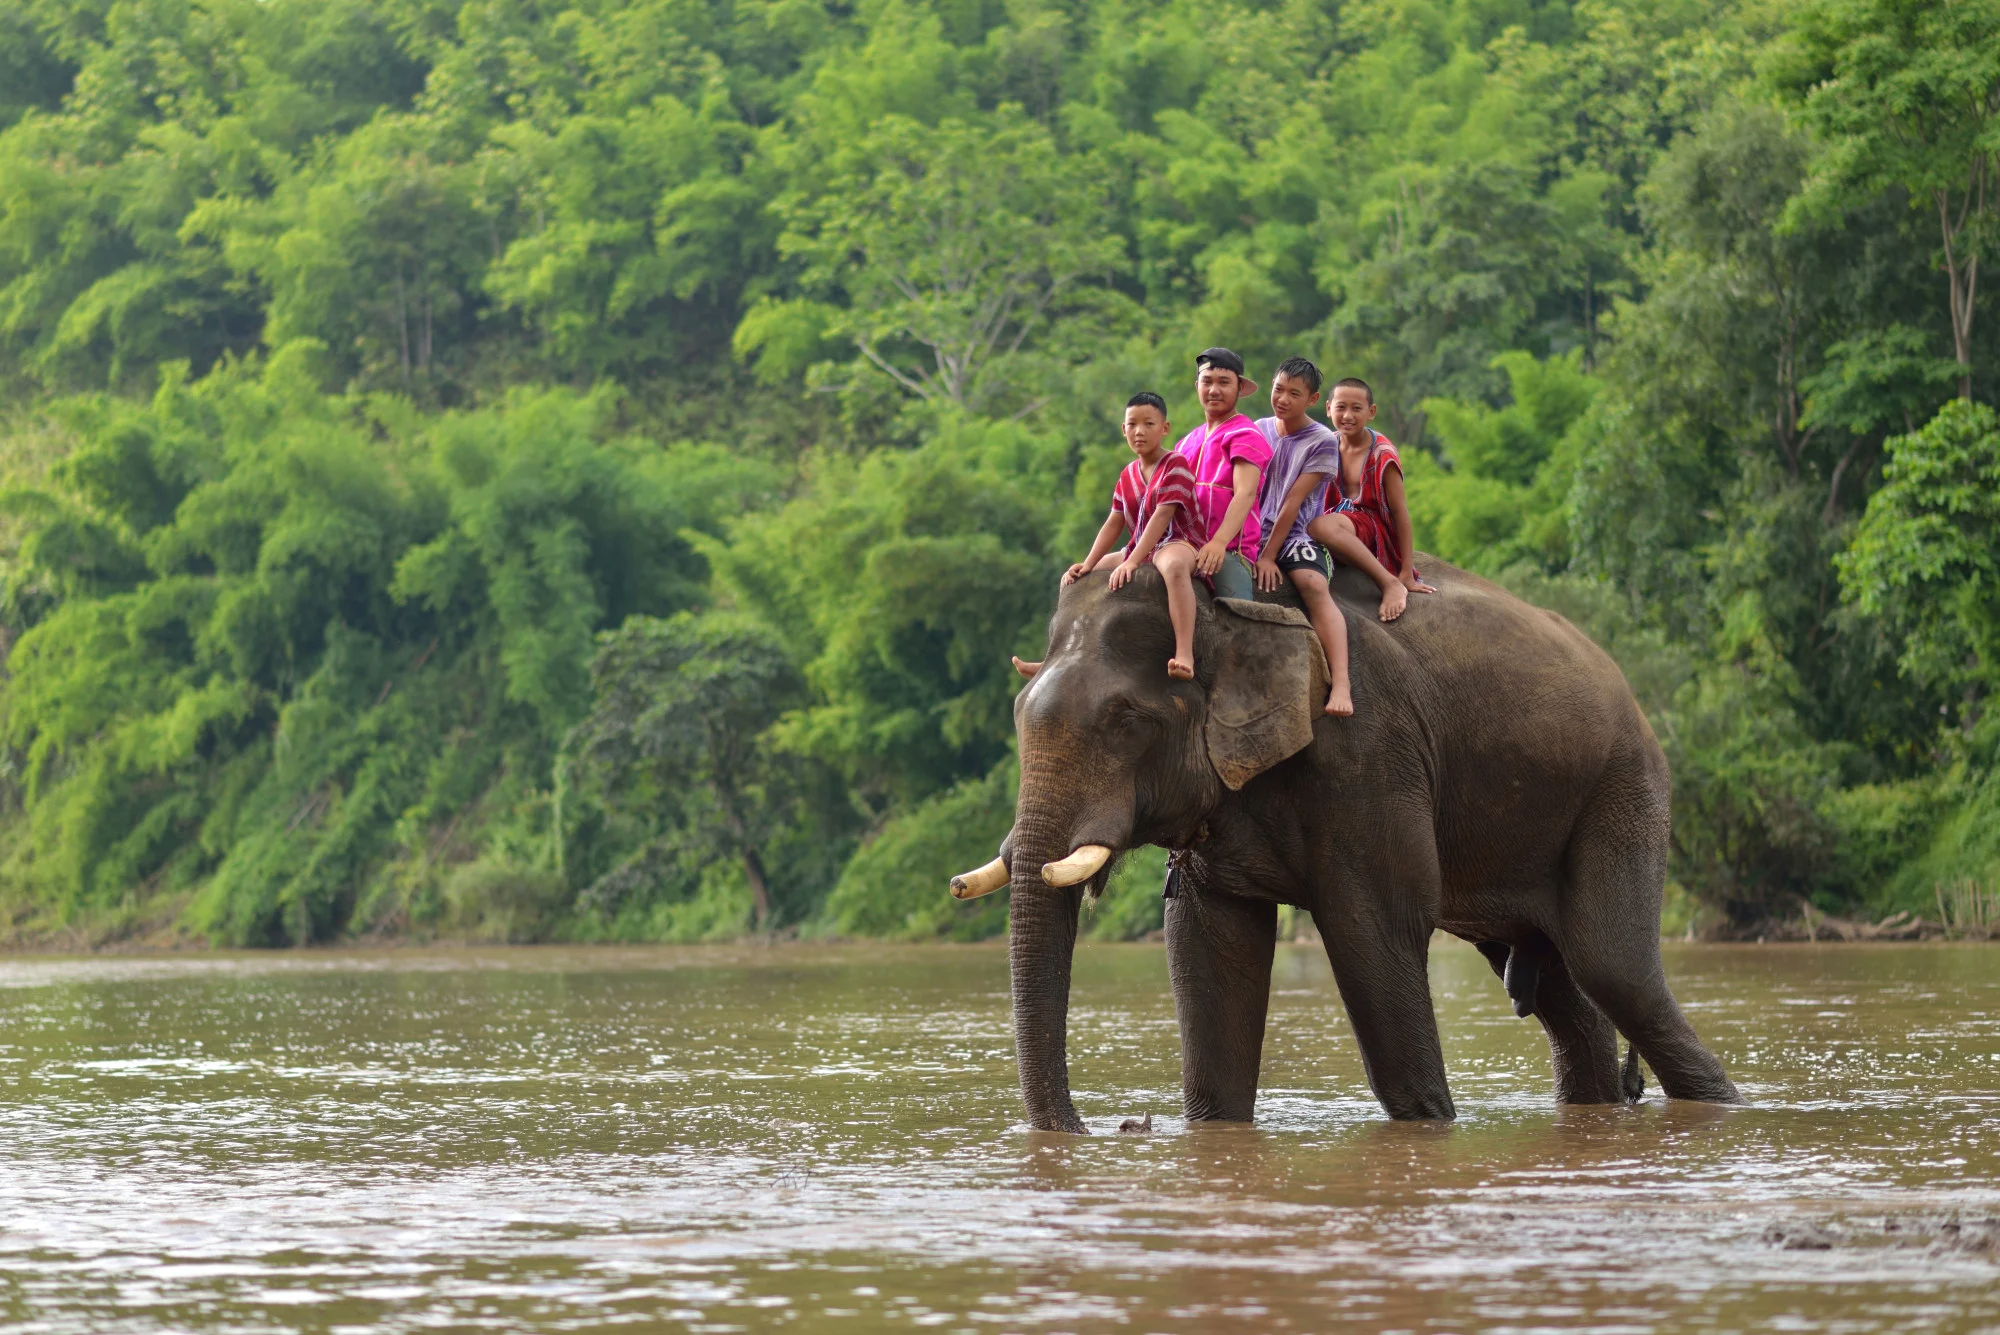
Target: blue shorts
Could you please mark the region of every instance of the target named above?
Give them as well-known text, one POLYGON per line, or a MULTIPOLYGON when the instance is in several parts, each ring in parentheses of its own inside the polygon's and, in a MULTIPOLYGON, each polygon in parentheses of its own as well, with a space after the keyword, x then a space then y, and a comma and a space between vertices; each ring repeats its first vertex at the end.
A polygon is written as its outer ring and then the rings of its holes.
POLYGON ((1215 596, 1254 601, 1256 594, 1252 568, 1237 551, 1226 552, 1220 567, 1209 579, 1215 596))

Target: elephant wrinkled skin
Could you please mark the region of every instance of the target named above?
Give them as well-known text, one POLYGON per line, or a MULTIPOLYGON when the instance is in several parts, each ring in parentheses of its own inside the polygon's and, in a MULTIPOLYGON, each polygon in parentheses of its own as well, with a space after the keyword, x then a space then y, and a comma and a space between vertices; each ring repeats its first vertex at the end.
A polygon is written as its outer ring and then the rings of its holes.
POLYGON ((1468 574, 1426 559, 1438 589, 1386 626, 1373 616, 1374 588, 1358 572, 1340 571, 1333 588, 1349 624, 1356 716, 1323 716, 1326 665, 1305 618, 1289 608, 1199 597, 1195 680, 1172 681, 1163 668, 1174 647, 1162 581, 1149 566, 1117 593, 1095 574, 1062 591, 1043 667, 1015 700, 1022 769, 1016 822, 987 878, 1011 886, 1010 948, 1017 1050, 1029 1123, 1040 1130, 1083 1131, 1070 1097, 1065 1038, 1071 961, 1082 895, 1102 888, 1109 863, 1077 885, 1051 885, 1042 870, 1093 844, 1118 852, 1147 842, 1179 850, 1180 888, 1165 910, 1169 970, 1182 1036, 1185 1115, 1190 1119, 1250 1120, 1254 1108, 1279 903, 1310 911, 1321 933, 1374 1093, 1393 1118, 1442 1119, 1454 1116, 1427 980, 1427 941, 1438 927, 1479 945, 1550 1039, 1559 1100, 1611 1104, 1632 1097, 1637 1068, 1621 1071, 1615 1040, 1622 1031, 1672 1098, 1739 1102, 1720 1064, 1703 1048, 1666 987, 1657 934, 1668 838, 1668 772, 1664 756, 1617 666, 1572 625, 1468 574))

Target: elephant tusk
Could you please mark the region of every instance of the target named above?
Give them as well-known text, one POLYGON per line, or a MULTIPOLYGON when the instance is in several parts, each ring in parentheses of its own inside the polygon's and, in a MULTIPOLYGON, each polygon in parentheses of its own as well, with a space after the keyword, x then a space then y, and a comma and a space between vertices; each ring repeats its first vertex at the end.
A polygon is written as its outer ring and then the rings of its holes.
POLYGON ((996 858, 986 865, 952 878, 950 884, 951 892, 954 897, 963 900, 977 898, 991 893, 1007 885, 1010 879, 1010 872, 1003 858, 996 858))
POLYGON ((1042 869, 1043 880, 1051 887, 1064 888, 1084 882, 1096 874, 1108 861, 1112 855, 1112 850, 1106 846, 1090 844, 1082 846, 1063 859, 1045 864, 1042 869))

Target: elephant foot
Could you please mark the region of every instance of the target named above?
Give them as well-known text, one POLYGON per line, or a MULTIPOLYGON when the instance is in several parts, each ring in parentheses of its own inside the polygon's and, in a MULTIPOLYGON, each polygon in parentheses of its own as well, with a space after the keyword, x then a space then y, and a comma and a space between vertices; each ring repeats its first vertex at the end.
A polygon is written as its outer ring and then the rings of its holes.
POLYGON ((1117 1129, 1121 1133, 1143 1134, 1152 1132, 1152 1118, 1149 1111, 1143 1119, 1128 1118, 1122 1121, 1117 1129))
POLYGON ((1627 1104, 1637 1104, 1642 1100, 1644 1092, 1644 1079, 1636 1048, 1628 1044, 1627 1052, 1620 1074, 1620 1089, 1627 1104))

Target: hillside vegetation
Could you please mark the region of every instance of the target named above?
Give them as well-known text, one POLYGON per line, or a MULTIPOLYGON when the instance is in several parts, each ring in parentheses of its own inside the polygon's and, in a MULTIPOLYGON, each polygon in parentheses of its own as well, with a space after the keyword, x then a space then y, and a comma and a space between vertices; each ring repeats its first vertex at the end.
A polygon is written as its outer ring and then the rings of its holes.
MULTIPOLYGON (((1005 903, 953 904, 943 875, 986 860, 1010 820, 1012 652, 1036 653, 1059 571, 1086 548, 1125 452, 1115 427, 1126 396, 1153 387, 1193 426, 1192 352, 1224 342, 1262 371, 1293 352, 1372 381, 1406 459, 1420 545, 1576 619, 1622 662, 1675 766, 1674 925, 1728 933, 1802 911, 1884 914, 2000 871, 2000 731, 1984 704, 2000 665, 2000 435, 1982 258, 1995 237, 2000 0, 1291 0, 1275 4, 1123 0, 0 0, 0 648, 0 918, 13 941, 188 937, 259 946, 394 935, 690 941, 751 931, 973 937, 1001 929, 1005 903)), ((1157 924, 1157 857, 1140 855, 1096 912, 1091 931, 1133 936, 1157 924)))

